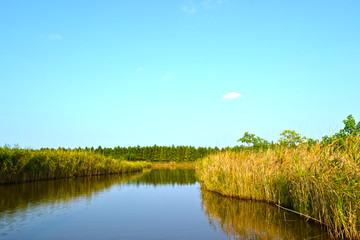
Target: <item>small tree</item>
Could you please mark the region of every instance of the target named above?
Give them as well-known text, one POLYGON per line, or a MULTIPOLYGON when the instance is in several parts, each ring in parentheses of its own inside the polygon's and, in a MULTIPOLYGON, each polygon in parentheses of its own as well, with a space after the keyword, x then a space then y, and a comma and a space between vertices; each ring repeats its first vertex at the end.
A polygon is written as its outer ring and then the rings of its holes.
POLYGON ((247 147, 254 147, 267 146, 268 144, 269 143, 265 140, 259 137, 255 136, 255 134, 252 134, 248 132, 245 132, 243 137, 237 140, 239 142, 245 143, 249 146, 247 147))
POLYGON ((335 141, 337 145, 341 147, 344 141, 347 137, 351 135, 354 136, 360 136, 360 120, 356 125, 356 122, 352 115, 348 115, 347 119, 343 120, 344 125, 345 125, 343 129, 341 129, 337 134, 336 132, 333 136, 329 136, 325 135, 322 139, 322 144, 325 145, 331 144, 335 141))
POLYGON ((307 138, 306 141, 308 145, 309 146, 313 146, 319 143, 319 140, 310 138, 307 138))
POLYGON ((356 122, 352 115, 350 115, 346 118, 348 119, 343 120, 343 122, 345 125, 344 130, 343 128, 343 133, 347 136, 351 134, 358 136, 360 135, 360 120, 356 125, 356 122))
POLYGON ((293 147, 298 145, 304 142, 306 139, 305 137, 301 137, 301 135, 297 133, 293 130, 285 130, 279 135, 281 136, 279 140, 280 144, 283 145, 289 146, 293 147))

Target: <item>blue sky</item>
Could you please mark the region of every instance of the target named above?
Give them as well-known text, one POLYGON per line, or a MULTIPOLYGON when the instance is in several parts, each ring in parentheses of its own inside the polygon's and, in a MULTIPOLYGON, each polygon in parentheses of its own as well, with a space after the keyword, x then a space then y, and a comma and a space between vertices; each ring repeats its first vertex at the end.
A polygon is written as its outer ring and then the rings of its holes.
POLYGON ((333 133, 342 127, 342 121, 351 113, 358 122, 360 118, 360 29, 360 1, 313 1, 237 1, 233 0, 165 1, 65 1, 21 1, 3 0, 0 4, 0 144, 18 144, 22 147, 60 147, 160 145, 231 146, 247 131, 267 139, 276 141, 282 130, 292 129, 306 136, 316 138, 333 133))

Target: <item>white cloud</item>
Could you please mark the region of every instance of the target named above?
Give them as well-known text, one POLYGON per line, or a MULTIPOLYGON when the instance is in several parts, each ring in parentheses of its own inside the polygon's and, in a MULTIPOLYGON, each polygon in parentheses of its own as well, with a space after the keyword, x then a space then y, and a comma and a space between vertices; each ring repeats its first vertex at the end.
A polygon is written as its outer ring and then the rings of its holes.
POLYGON ((243 95, 239 93, 233 92, 229 92, 231 93, 224 94, 223 97, 225 99, 233 99, 241 97, 243 97, 243 95))
POLYGON ((138 67, 137 70, 139 72, 141 72, 145 70, 143 67, 138 67))
POLYGON ((188 14, 195 14, 197 11, 195 7, 191 4, 188 6, 183 6, 181 9, 182 11, 188 14))
POLYGON ((162 78, 161 79, 166 82, 170 79, 169 78, 168 76, 162 76, 162 78))
POLYGON ((49 34, 46 36, 50 39, 55 40, 61 40, 63 37, 61 35, 52 33, 50 34, 49 34))

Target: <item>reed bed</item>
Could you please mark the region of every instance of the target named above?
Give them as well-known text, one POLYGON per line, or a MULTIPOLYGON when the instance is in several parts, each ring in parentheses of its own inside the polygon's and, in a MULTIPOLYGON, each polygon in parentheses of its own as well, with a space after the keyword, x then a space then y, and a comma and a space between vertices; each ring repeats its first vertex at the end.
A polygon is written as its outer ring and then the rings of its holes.
POLYGON ((320 144, 313 146, 301 145, 293 148, 281 146, 272 149, 256 151, 246 150, 236 153, 230 151, 209 156, 204 159, 199 170, 200 180, 207 189, 217 192, 223 195, 270 202, 293 210, 312 218, 326 226, 330 235, 334 238, 345 239, 360 239, 360 137, 348 137, 340 148, 334 145, 329 145, 325 147, 320 144))
POLYGON ((52 179, 83 176, 96 175, 142 171, 148 164, 144 162, 130 162, 87 151, 81 150, 60 149, 56 150, 52 150, 48 149, 44 150, 12 149, 5 147, 0 149, 0 184, 11 183, 15 183, 48 179, 52 179))

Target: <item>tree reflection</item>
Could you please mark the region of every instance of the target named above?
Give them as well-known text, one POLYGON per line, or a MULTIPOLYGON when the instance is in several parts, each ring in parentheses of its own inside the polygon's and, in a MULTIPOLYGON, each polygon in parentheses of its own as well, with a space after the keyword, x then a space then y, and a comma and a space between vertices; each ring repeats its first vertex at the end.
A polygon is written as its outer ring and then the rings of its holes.
POLYGON ((197 180, 195 174, 195 169, 182 168, 179 168, 175 169, 154 169, 150 171, 145 171, 145 173, 140 177, 133 180, 132 181, 138 184, 142 184, 153 185, 153 186, 170 184, 173 185, 188 185, 195 184, 197 180))

